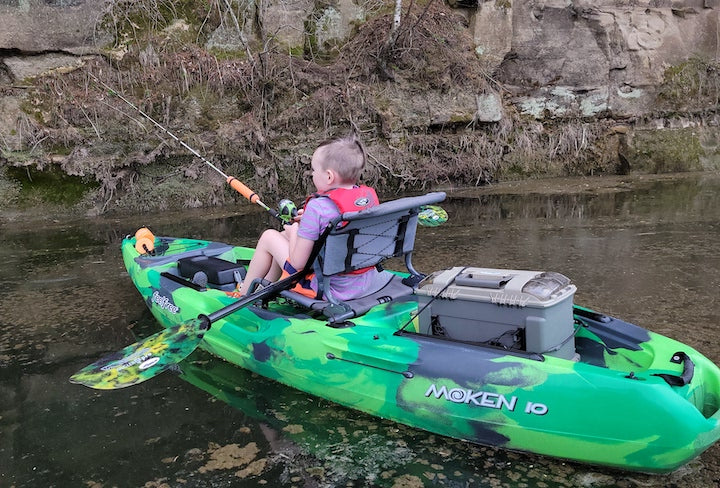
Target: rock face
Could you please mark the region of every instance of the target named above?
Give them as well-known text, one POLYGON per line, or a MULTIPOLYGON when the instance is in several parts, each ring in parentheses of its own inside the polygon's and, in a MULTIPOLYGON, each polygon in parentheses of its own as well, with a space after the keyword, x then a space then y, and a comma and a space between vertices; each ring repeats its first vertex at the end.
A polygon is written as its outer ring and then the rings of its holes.
POLYGON ((520 111, 538 118, 575 116, 590 117, 608 112, 618 118, 643 115, 653 112, 656 87, 662 82, 665 70, 694 56, 714 59, 719 55, 718 32, 718 0, 540 0, 513 2, 512 6, 499 7, 496 1, 479 3, 474 30, 484 32, 487 18, 502 18, 501 13, 512 11, 512 23, 494 23, 497 34, 484 38, 476 34, 476 38, 492 47, 487 56, 495 60, 502 54, 502 38, 512 38, 511 46, 504 49, 504 58, 497 71, 498 79, 512 89, 520 111))
MULTIPOLYGON (((392 161, 403 161, 400 169, 378 162, 393 177, 412 181, 488 182, 495 178, 566 174, 591 174, 597 171, 666 171, 720 168, 720 122, 712 113, 720 102, 720 0, 452 0, 423 3, 405 1, 403 16, 414 15, 401 29, 407 37, 389 60, 384 57, 390 22, 385 3, 356 0, 229 0, 221 2, 162 2, 175 8, 155 11, 143 27, 134 23, 135 13, 158 2, 103 0, 0 0, 0 160, 18 164, 58 164, 66 173, 90 157, 105 160, 112 141, 134 141, 116 155, 124 170, 105 169, 104 184, 113 179, 106 194, 113 196, 133 164, 151 164, 163 146, 149 150, 124 132, 126 119, 103 132, 103 118, 83 104, 58 80, 52 89, 34 90, 33 79, 46 73, 70 71, 94 55, 99 69, 127 75, 129 85, 144 86, 147 104, 161 105, 163 121, 180 120, 187 133, 203 135, 212 149, 229 158, 242 159, 234 148, 250 147, 248 161, 266 161, 268 155, 295 152, 303 141, 287 142, 289 133, 349 123, 374 136, 392 161), (258 53, 289 54, 293 59, 273 64, 258 53), (237 137, 224 147, 220 128, 233 126, 237 137), (169 74, 174 81, 162 95, 156 81, 169 74), (206 93, 211 84, 220 87, 217 104, 206 93), (152 41, 142 46, 136 31, 149 32, 152 41), (275 113, 252 114, 256 106, 275 113), (419 169, 423 163, 444 171, 419 169), (263 78, 271 72, 283 79, 263 78), (243 80, 257 83, 248 89, 243 80)), ((289 172, 255 165, 253 169, 263 182, 277 182, 275 175, 289 172)))
POLYGON ((62 51, 79 54, 93 51, 99 46, 111 39, 100 34, 99 22, 108 2, 107 0, 0 0, 0 50, 15 50, 25 53, 35 53, 49 51, 62 51))
MULTIPOLYGON (((697 55, 713 59, 719 54, 718 31, 719 0, 472 0, 462 2, 476 46, 479 63, 513 95, 510 99, 520 112, 537 118, 611 115, 619 118, 644 115, 654 110, 655 87, 662 81, 664 70, 697 55)), ((73 56, 96 52, 112 39, 98 26, 111 0, 0 0, 0 83, 12 83, 76 61, 73 56)), ((232 38, 250 40, 259 33, 257 27, 291 49, 309 49, 312 54, 322 55, 350 35, 352 24, 364 20, 367 12, 359 3, 351 0, 334 0, 317 7, 309 0, 272 0, 259 11, 255 1, 238 3, 239 14, 227 19, 210 42, 210 46, 243 46, 240 42, 233 44, 232 38)))
POLYGON ((112 38, 103 32, 99 24, 108 0, 0 0, 0 81, 0 85, 16 83, 54 69, 71 66, 78 61, 77 56, 96 52, 102 46, 110 42, 112 38))

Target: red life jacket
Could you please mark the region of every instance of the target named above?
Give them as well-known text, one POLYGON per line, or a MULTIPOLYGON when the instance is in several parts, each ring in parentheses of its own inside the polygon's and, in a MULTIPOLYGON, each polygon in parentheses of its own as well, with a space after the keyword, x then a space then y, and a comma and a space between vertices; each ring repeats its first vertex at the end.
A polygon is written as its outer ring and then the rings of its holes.
MULTIPOLYGON (((356 186, 352 188, 342 188, 332 189, 325 192, 319 192, 311 194, 302 205, 304 209, 312 198, 329 198, 337 207, 341 214, 347 212, 363 210, 379 204, 379 200, 374 189, 366 186, 356 186)), ((312 289, 311 284, 314 274, 310 273, 292 289, 296 292, 311 298, 320 299, 323 291, 319 290, 316 292, 312 289)), ((281 279, 285 278, 298 271, 287 260, 284 264, 281 279)), ((349 272, 350 275, 361 274, 374 269, 374 267, 368 267, 349 272)))
POLYGON ((306 200, 303 206, 303 209, 311 199, 322 197, 329 198, 337 207, 341 214, 346 212, 359 211, 379 204, 379 200, 374 189, 367 186, 362 185, 349 188, 337 188, 329 190, 325 192, 317 192, 310 195, 306 200))
MULTIPOLYGON (((337 207, 341 214, 348 212, 358 211, 373 207, 379 204, 379 200, 374 189, 365 185, 361 185, 350 188, 337 188, 329 190, 325 192, 317 192, 310 195, 306 200, 303 206, 303 209, 312 198, 329 198, 337 207)), ((343 274, 354 275, 362 274, 375 268, 373 266, 365 268, 359 269, 343 274)))

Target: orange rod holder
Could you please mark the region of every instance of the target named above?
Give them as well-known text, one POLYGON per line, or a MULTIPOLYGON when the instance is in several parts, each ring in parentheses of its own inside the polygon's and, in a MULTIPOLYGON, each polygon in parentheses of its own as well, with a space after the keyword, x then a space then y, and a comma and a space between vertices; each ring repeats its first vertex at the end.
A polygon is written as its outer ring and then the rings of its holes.
POLYGON ((260 200, 258 195, 241 182, 234 177, 226 174, 179 138, 138 107, 128 100, 115 90, 104 82, 88 71, 87 74, 99 84, 133 108, 158 128, 167 134, 173 139, 210 167, 221 175, 231 187, 242 195, 250 202, 257 204, 267 211, 276 218, 282 220, 276 210, 269 207, 260 200))

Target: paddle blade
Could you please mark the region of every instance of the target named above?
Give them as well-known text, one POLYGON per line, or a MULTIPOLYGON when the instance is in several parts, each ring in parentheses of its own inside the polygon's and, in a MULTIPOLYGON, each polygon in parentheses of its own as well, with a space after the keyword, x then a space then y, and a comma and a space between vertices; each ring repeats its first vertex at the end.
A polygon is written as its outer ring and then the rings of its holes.
POLYGON ((433 227, 438 226, 444 223, 448 220, 447 212, 439 206, 435 205, 425 205, 420 207, 420 211, 418 215, 418 223, 424 226, 433 227))
POLYGON ((197 348, 209 326, 207 319, 197 318, 164 330, 126 347, 122 350, 108 355, 74 374, 69 380, 73 383, 80 384, 97 389, 120 389, 143 382, 161 373, 184 359, 197 348))

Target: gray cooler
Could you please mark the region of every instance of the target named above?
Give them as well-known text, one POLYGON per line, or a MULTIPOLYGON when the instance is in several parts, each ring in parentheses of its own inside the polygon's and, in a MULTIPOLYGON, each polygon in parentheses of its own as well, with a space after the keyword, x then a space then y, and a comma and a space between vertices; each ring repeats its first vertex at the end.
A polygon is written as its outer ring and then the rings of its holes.
POLYGON ((421 308, 430 302, 419 316, 420 333, 445 337, 452 340, 481 343, 495 346, 570 359, 575 357, 573 307, 573 298, 576 288, 567 277, 559 273, 462 267, 455 267, 430 274, 420 283, 416 291, 421 308))

